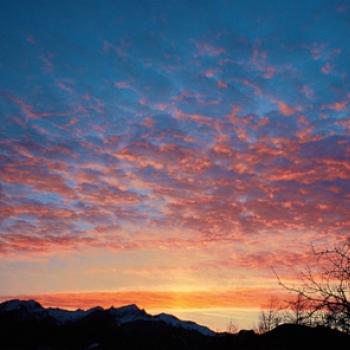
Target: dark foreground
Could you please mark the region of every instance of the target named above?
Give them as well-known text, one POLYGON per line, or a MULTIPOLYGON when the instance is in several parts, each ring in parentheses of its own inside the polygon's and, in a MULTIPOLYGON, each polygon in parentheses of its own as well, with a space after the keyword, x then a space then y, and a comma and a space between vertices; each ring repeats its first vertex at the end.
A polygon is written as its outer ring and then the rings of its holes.
POLYGON ((59 322, 43 309, 42 313, 34 312, 29 308, 25 307, 13 308, 2 308, 0 303, 0 350, 20 349, 32 350, 65 349, 69 350, 136 349, 168 350, 177 349, 248 349, 269 349, 273 350, 294 349, 350 349, 350 337, 337 331, 321 328, 311 328, 295 325, 282 325, 272 331, 259 336, 252 331, 241 331, 238 335, 222 334, 205 335, 193 329, 188 329, 177 326, 155 319, 135 319, 129 317, 126 323, 116 323, 115 312, 97 308, 80 318, 67 320, 59 322))

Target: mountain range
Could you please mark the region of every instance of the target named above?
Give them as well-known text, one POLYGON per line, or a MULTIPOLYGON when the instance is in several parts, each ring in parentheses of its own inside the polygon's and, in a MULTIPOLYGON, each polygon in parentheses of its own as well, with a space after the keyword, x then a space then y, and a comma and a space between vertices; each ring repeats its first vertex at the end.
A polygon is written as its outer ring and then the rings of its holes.
POLYGON ((160 322, 175 328, 181 328, 187 330, 194 331, 206 336, 214 336, 215 332, 204 326, 202 326, 190 321, 183 321, 172 315, 163 313, 153 316, 138 307, 134 304, 124 306, 116 308, 112 307, 105 309, 99 306, 86 310, 80 309, 73 311, 57 308, 45 308, 39 303, 33 300, 23 301, 15 299, 4 302, 0 304, 0 317, 4 315, 15 319, 22 320, 44 321, 53 323, 57 325, 65 325, 77 323, 87 319, 99 316, 107 317, 114 321, 115 325, 118 326, 137 321, 160 322))
POLYGON ((101 350, 124 349, 150 349, 155 350, 196 349, 234 349, 238 350, 265 349, 277 350, 308 349, 350 348, 350 336, 337 331, 321 327, 311 328, 305 326, 289 324, 282 325, 267 333, 260 335, 251 330, 243 330, 236 334, 220 333, 215 332, 206 327, 190 321, 183 321, 172 315, 163 313, 156 315, 151 315, 133 304, 116 308, 112 307, 105 309, 99 306, 86 310, 71 311, 58 308, 45 308, 34 300, 23 301, 15 299, 6 301, 0 304, 0 350, 101 350))

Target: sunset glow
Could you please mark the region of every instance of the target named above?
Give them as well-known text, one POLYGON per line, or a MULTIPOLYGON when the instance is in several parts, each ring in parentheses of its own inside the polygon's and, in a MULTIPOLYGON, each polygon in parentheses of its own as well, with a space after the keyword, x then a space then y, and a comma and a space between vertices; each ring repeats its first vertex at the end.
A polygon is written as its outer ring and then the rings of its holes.
POLYGON ((231 319, 240 327, 254 327, 260 307, 273 295, 289 298, 277 283, 274 270, 286 281, 295 282, 297 271, 311 263, 310 248, 327 246, 350 239, 350 41, 350 1, 279 1, 275 0, 157 1, 2 1, 0 8, 0 119, 0 298, 34 298, 44 305, 65 307, 69 309, 136 304, 150 312, 167 312, 223 330, 231 319))

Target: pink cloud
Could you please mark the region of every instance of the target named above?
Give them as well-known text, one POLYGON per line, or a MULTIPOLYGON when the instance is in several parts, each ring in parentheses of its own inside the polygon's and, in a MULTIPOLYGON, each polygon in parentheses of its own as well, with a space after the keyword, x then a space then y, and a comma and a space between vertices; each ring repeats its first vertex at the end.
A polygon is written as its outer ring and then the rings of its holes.
POLYGON ((208 43, 204 42, 197 42, 196 45, 197 51, 199 55, 203 56, 207 55, 208 56, 214 56, 214 57, 222 55, 225 51, 225 49, 221 47, 218 47, 208 43))
POLYGON ((333 69, 332 65, 328 63, 327 63, 321 67, 321 71, 322 73, 327 75, 331 73, 333 69))
POLYGON ((296 110, 284 102, 283 101, 279 101, 277 102, 280 112, 285 116, 289 116, 293 115, 296 111, 296 110))
POLYGON ((226 89, 228 88, 228 84, 224 81, 223 80, 219 80, 217 83, 218 88, 222 89, 226 89))
POLYGON ((28 34, 26 38, 27 42, 33 45, 37 44, 36 43, 36 40, 33 35, 29 34, 28 34))
POLYGON ((114 85, 116 88, 121 89, 129 89, 130 87, 130 83, 125 81, 117 81, 119 82, 115 82, 114 85))
POLYGON ((315 95, 313 89, 307 85, 303 85, 301 89, 301 91, 305 96, 306 97, 309 99, 313 98, 315 95))
POLYGON ((275 75, 276 71, 276 70, 273 66, 269 66, 264 69, 264 75, 263 73, 264 78, 269 79, 270 79, 275 75))
POLYGON ((217 71, 212 69, 208 69, 210 70, 206 70, 204 74, 206 76, 204 77, 211 78, 215 76, 217 71))

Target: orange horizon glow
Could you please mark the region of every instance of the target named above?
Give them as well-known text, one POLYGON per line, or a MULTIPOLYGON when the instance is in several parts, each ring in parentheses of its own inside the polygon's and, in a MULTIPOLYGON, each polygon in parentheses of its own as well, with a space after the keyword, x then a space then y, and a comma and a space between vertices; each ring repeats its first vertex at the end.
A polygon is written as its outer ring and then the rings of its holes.
POLYGON ((277 297, 284 301, 289 299, 290 295, 281 290, 264 288, 259 289, 249 288, 221 291, 180 291, 176 292, 172 291, 124 291, 112 292, 108 291, 102 292, 70 292, 23 295, 0 296, 0 302, 11 299, 17 299, 26 300, 33 299, 39 302, 43 307, 57 307, 69 310, 83 309, 85 310, 98 306, 105 308, 122 306, 131 304, 135 304, 140 308, 151 314, 169 313, 184 320, 190 320, 206 326, 216 331, 225 331, 232 322, 241 329, 246 329, 255 328, 258 321, 259 314, 271 297, 277 297))
POLYGON ((221 291, 150 291, 119 291, 113 292, 109 291, 95 292, 97 291, 85 292, 68 292, 56 293, 34 294, 28 294, 8 296, 0 296, 1 301, 12 299, 19 299, 24 300, 33 299, 37 301, 45 307, 58 307, 70 309, 75 309, 77 308, 86 309, 97 306, 101 306, 105 308, 112 307, 118 307, 130 304, 136 304, 138 307, 149 310, 154 309, 190 309, 245 308, 258 308, 263 306, 270 297, 274 296, 278 296, 285 299, 287 295, 286 292, 268 289, 258 289, 251 288, 247 289, 240 289, 221 291))

